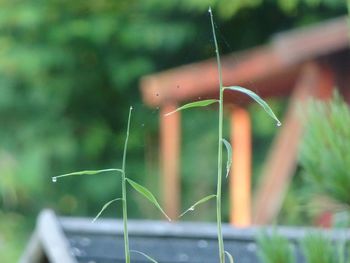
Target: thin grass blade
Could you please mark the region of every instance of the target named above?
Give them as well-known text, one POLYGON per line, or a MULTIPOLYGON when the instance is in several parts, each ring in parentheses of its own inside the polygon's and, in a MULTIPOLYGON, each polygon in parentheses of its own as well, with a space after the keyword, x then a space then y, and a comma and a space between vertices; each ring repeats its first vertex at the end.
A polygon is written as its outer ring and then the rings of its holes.
POLYGON ((217 196, 213 194, 208 196, 207 196, 201 199, 194 204, 189 208, 182 213, 179 217, 180 218, 190 211, 193 211, 195 208, 197 206, 205 202, 206 202, 211 199, 217 196))
POLYGON ((90 170, 74 172, 52 177, 52 181, 55 182, 57 181, 57 179, 64 177, 79 175, 92 175, 101 173, 105 172, 109 172, 116 171, 122 173, 123 173, 123 171, 122 169, 118 169, 112 168, 110 169, 94 170, 90 170))
POLYGON ((154 263, 158 263, 157 261, 148 255, 140 251, 134 250, 130 250, 130 252, 139 254, 143 256, 149 260, 150 261, 154 263))
POLYGON ((108 208, 108 206, 112 204, 112 203, 116 201, 123 200, 122 198, 118 198, 114 199, 109 201, 110 202, 105 203, 101 210, 99 212, 92 221, 93 224, 101 215, 104 211, 104 210, 108 208))
POLYGON ((243 93, 247 95, 257 102, 266 112, 269 115, 276 121, 277 125, 277 126, 281 126, 281 123, 274 113, 270 107, 262 98, 252 91, 248 89, 238 86, 231 86, 229 87, 224 87, 224 90, 228 90, 237 91, 243 93))
POLYGON ((204 100, 192 102, 184 105, 180 107, 173 111, 166 114, 164 115, 167 116, 168 116, 176 112, 186 109, 196 107, 204 107, 210 105, 214 103, 219 102, 219 100, 213 99, 207 99, 209 100, 204 100))
POLYGON ((171 220, 161 207, 158 202, 154 196, 148 189, 132 180, 128 178, 126 178, 126 179, 131 186, 138 192, 145 197, 158 208, 161 212, 168 220, 168 221, 172 221, 171 220))
POLYGON ((226 173, 226 178, 228 177, 229 173, 232 163, 232 147, 230 143, 225 139, 223 137, 222 141, 224 144, 227 150, 227 156, 226 173))
POLYGON ((224 251, 227 256, 229 259, 230 263, 234 263, 233 257, 229 252, 225 251, 224 251))

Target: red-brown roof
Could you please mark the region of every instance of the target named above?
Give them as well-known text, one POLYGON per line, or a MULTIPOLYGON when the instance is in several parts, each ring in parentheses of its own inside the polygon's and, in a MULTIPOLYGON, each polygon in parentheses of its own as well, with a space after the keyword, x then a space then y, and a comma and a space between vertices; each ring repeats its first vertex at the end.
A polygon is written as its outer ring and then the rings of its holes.
MULTIPOLYGON (((222 69, 224 85, 237 85, 246 87, 256 91, 261 97, 281 96, 289 94, 294 85, 302 64, 307 61, 347 49, 349 45, 347 18, 342 17, 299 29, 277 34, 272 40, 270 44, 241 52, 233 53, 222 58, 222 69)), ((141 81, 141 90, 144 102, 150 106, 160 106, 168 101, 181 102, 195 100, 201 97, 216 97, 218 93, 218 78, 216 60, 212 59, 206 61, 195 63, 143 77, 141 81)), ((245 102, 247 98, 241 97, 237 100, 238 94, 231 94, 225 97, 226 102, 232 100, 245 102)))

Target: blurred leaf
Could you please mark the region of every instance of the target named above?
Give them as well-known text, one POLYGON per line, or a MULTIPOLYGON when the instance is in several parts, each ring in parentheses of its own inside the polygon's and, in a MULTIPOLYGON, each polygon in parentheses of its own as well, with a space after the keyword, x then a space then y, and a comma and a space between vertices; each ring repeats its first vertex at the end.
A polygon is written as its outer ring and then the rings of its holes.
POLYGON ((233 257, 232 256, 229 252, 225 251, 225 253, 229 259, 230 263, 234 263, 233 257))
POLYGON ((168 221, 172 221, 171 220, 164 211, 159 204, 154 196, 148 189, 137 183, 128 178, 126 178, 126 179, 133 188, 138 192, 145 197, 158 208, 161 212, 168 220, 168 221))
POLYGON ((143 256, 149 260, 150 261, 154 263, 159 263, 151 257, 144 253, 136 250, 130 250, 130 252, 139 254, 143 256))
POLYGON ((226 139, 222 139, 222 141, 224 144, 227 150, 227 157, 226 174, 226 178, 228 177, 229 173, 232 163, 232 149, 231 145, 226 139))
POLYGON ((121 200, 124 201, 122 198, 115 198, 117 199, 113 199, 108 202, 105 204, 104 205, 102 208, 92 221, 94 223, 101 215, 106 208, 109 208, 107 207, 113 203, 113 202, 121 200))
POLYGON ((194 211, 195 207, 201 204, 206 202, 211 199, 216 197, 217 196, 213 194, 208 196, 207 196, 201 199, 194 204, 189 208, 182 213, 179 217, 179 218, 183 216, 188 212, 190 211, 194 211))
POLYGON ((60 178, 69 176, 82 175, 92 175, 101 173, 106 172, 116 171, 120 173, 123 173, 123 171, 122 169, 118 169, 113 168, 109 169, 95 170, 90 170, 75 172, 64 174, 52 177, 52 181, 55 182, 60 178))
POLYGON ((196 107, 204 107, 210 105, 214 103, 219 102, 218 100, 212 99, 207 99, 209 100, 205 100, 193 102, 186 104, 180 107, 173 111, 166 114, 164 115, 167 116, 168 116, 176 112, 186 109, 196 107))

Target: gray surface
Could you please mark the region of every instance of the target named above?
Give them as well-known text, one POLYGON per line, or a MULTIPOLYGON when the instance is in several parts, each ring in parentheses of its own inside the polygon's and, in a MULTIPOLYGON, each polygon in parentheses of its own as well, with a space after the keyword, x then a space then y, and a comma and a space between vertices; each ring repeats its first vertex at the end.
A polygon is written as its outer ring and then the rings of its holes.
MULTIPOLYGON (((44 210, 39 217, 33 237, 28 244, 20 263, 39 263, 46 262, 46 256, 51 263, 124 263, 124 250, 122 221, 106 219, 91 223, 91 219, 85 218, 57 218, 51 210, 44 210)), ((128 224, 129 230, 130 248, 150 255, 160 263, 179 263, 183 262, 194 263, 213 263, 218 262, 218 253, 216 231, 216 225, 212 223, 188 222, 171 223, 160 221, 130 220, 128 224)), ((335 230, 329 231, 312 228, 294 228, 290 227, 266 228, 252 227, 243 229, 224 224, 223 228, 225 249, 231 253, 237 263, 258 263, 257 254, 258 249, 255 239, 262 231, 275 231, 289 239, 296 248, 298 263, 305 263, 302 257, 298 246, 299 242, 305 235, 315 231, 319 231, 335 240, 350 240, 350 229, 335 230)), ((131 258, 132 263, 150 262, 139 254, 132 253, 131 258)))
MULTIPOLYGON (((216 225, 211 223, 186 222, 176 223, 171 223, 160 221, 146 221, 130 220, 129 224, 130 248, 141 251, 151 256, 160 263, 178 263, 183 262, 200 263, 198 262, 209 263, 218 262, 218 252, 216 236, 216 225)), ((69 218, 61 218, 60 221, 67 237, 71 245, 71 249, 79 262, 90 263, 95 263, 124 262, 123 256, 124 254, 123 247, 122 222, 117 220, 101 220, 93 225, 89 219, 69 218)), ((256 263, 260 261, 257 258, 257 246, 255 240, 256 236, 263 231, 271 232, 273 228, 264 228, 254 227, 243 229, 234 228, 225 224, 223 227, 225 242, 225 249, 231 253, 234 257, 236 262, 243 263, 256 263)), ((278 227, 278 233, 288 238, 296 247, 298 262, 304 262, 297 244, 306 234, 316 230, 313 228, 302 228, 278 227)), ((342 230, 328 231, 322 230, 325 234, 330 236, 334 239, 345 238, 350 239, 350 230, 342 230)), ((131 254, 133 263, 149 262, 148 260, 137 254, 131 254)))

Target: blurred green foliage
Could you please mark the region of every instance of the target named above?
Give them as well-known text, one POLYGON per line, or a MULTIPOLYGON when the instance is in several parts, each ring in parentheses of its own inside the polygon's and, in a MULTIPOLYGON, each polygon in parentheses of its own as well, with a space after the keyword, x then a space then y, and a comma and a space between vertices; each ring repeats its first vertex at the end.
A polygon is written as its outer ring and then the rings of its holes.
MULTIPOLYGON (((308 263, 350 263, 350 258, 348 252, 350 248, 347 244, 345 240, 341 240, 341 237, 337 237, 336 242, 324 233, 314 231, 305 235, 298 245, 305 262, 308 263)), ((263 263, 291 263, 298 262, 297 258, 299 257, 295 250, 296 244, 286 238, 274 230, 269 234, 265 232, 260 234, 258 238, 259 252, 259 257, 263 263)))
POLYGON ((334 246, 332 244, 331 240, 330 240, 323 235, 318 233, 314 233, 312 234, 308 234, 304 239, 302 243, 303 250, 305 257, 307 263, 329 263, 338 262, 336 259, 336 254, 334 250, 334 246))
MULTIPOLYGON (((42 207, 52 207, 61 214, 74 214, 94 216, 105 201, 120 196, 119 177, 108 175, 69 179, 63 184, 51 184, 51 177, 62 173, 85 169, 99 169, 120 166, 128 106, 133 105, 135 109, 131 131, 127 166, 128 174, 144 184, 154 192, 158 193, 158 109, 150 109, 141 102, 137 81, 143 75, 179 65, 214 56, 207 12, 209 4, 217 11, 217 23, 223 54, 266 42, 272 33, 344 13, 344 4, 340 1, 293 1, 292 8, 285 8, 283 1, 261 0, 240 1, 210 0, 165 1, 155 0, 144 1, 128 0, 111 1, 23 0, 1 0, 0 5, 0 203, 0 253, 9 255, 5 262, 13 262, 23 248, 24 238, 34 226, 35 217, 42 207)), ((210 116, 197 111, 183 115, 183 201, 184 207, 216 188, 214 176, 216 147, 213 135, 216 128, 215 115, 210 116), (190 191, 197 181, 201 182, 196 191, 190 191), (208 144, 199 143, 205 139, 208 144)), ((154 210, 135 195, 131 200, 130 217, 154 217, 154 210)), ((194 217, 212 219, 211 209, 199 209, 194 217)), ((106 211, 107 216, 121 215, 113 211, 106 211)), ((263 137, 269 137, 269 131, 265 129, 263 137)))
POLYGON ((347 126, 350 122, 350 110, 348 105, 336 91, 330 101, 311 100, 308 105, 307 109, 300 114, 305 126, 305 130, 300 144, 298 160, 299 168, 293 181, 279 217, 279 222, 283 222, 291 224, 305 224, 305 222, 315 222, 324 212, 333 213, 332 223, 336 226, 350 226, 350 198, 349 194, 350 184, 350 178, 348 172, 350 168, 350 133, 347 126))
POLYGON ((281 235, 274 229, 272 233, 268 234, 269 233, 261 233, 257 240, 259 248, 258 253, 259 259, 260 257, 261 262, 266 263, 295 263, 294 248, 289 242, 289 240, 281 235))
POLYGON ((350 122, 350 110, 348 106, 338 94, 335 94, 331 102, 312 101, 305 121, 306 129, 301 145, 300 154, 300 164, 304 171, 304 175, 310 187, 312 187, 315 193, 327 195, 341 203, 350 205, 350 198, 349 194, 350 184, 350 178, 349 174, 350 166, 350 131, 347 126, 350 122))

